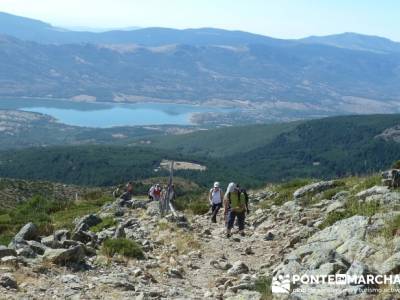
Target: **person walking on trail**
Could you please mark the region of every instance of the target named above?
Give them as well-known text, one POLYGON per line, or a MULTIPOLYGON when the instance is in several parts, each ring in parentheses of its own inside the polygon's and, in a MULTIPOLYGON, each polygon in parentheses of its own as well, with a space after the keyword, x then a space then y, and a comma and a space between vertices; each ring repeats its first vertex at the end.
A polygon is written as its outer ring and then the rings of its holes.
POLYGON ((212 214, 211 220, 213 223, 217 223, 217 222, 216 218, 219 211, 222 207, 223 203, 223 192, 221 188, 220 189, 220 184, 219 182, 215 182, 213 188, 210 190, 209 195, 209 202, 211 206, 212 214))
POLYGON ((224 199, 224 215, 226 222, 227 230, 226 234, 227 238, 231 237, 231 231, 234 226, 235 220, 236 219, 238 220, 239 232, 240 236, 244 236, 245 216, 246 206, 246 202, 245 195, 241 191, 237 184, 231 182, 228 186, 224 199))
POLYGON ((150 189, 148 194, 149 196, 149 200, 152 201, 160 201, 161 196, 161 192, 162 190, 160 184, 154 184, 150 189))

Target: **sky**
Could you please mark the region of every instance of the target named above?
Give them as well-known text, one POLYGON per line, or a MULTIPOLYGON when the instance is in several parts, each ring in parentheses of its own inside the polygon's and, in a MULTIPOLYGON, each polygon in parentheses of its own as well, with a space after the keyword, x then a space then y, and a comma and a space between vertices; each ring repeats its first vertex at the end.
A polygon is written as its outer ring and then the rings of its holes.
POLYGON ((213 27, 234 30, 241 30, 281 38, 298 38, 313 35, 323 35, 347 32, 355 32, 386 37, 396 41, 400 41, 400 1, 394 0, 0 0, 0 11, 41 20, 62 27, 122 28, 138 26, 143 27, 166 27, 183 29, 188 28, 213 27))

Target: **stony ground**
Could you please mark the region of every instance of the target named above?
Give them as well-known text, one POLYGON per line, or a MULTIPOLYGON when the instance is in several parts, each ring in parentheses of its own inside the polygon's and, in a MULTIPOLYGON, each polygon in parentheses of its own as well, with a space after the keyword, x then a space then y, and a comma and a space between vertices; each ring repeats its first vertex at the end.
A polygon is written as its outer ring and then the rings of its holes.
MULTIPOLYGON (((384 239, 378 234, 386 225, 388 219, 398 215, 395 207, 400 201, 400 194, 385 187, 374 187, 357 193, 357 199, 360 203, 381 202, 392 212, 377 212, 371 216, 353 214, 334 223, 321 226, 333 212, 344 213, 352 191, 339 189, 334 182, 321 182, 296 190, 292 198, 281 205, 274 205, 277 192, 270 188, 251 195, 252 209, 248 216, 245 238, 235 234, 228 240, 224 234, 224 223, 220 216, 217 224, 210 223, 209 215, 178 217, 168 216, 164 218, 159 217, 157 204, 138 201, 121 206, 118 201, 105 207, 96 215, 77 220, 75 229, 72 233, 58 232, 51 237, 35 238, 33 229, 28 226, 18 234, 9 248, 0 248, 1 298, 9 299, 271 299, 270 284, 267 278, 280 274, 312 273, 357 273, 376 272, 388 274, 397 273, 400 268, 400 240, 395 234, 390 240, 384 239), (100 250, 103 239, 126 237, 141 244, 145 252, 145 259, 130 259, 117 255, 110 257, 104 256, 100 250), (95 233, 91 232, 87 225, 97 218, 104 219, 110 217, 116 219, 116 225, 95 233), (322 192, 333 188, 337 189, 329 197, 322 192)), ((318 286, 306 294, 292 292, 290 299, 396 299, 396 294, 383 293, 371 295, 364 291, 365 286, 346 286, 334 291, 328 291, 318 286)))

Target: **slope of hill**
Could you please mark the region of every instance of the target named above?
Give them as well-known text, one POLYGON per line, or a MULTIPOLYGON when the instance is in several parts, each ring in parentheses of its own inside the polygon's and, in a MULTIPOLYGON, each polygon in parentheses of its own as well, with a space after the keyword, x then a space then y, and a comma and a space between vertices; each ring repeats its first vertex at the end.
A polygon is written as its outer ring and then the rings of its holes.
POLYGON ((47 23, 27 18, 0 12, 0 33, 18 38, 23 40, 49 44, 93 43, 94 44, 136 44, 146 46, 158 46, 174 44, 205 45, 229 45, 234 46, 250 44, 284 45, 294 43, 293 41, 276 39, 260 35, 239 31, 233 31, 210 28, 190 29, 182 30, 167 28, 142 28, 131 30, 116 30, 101 32, 73 31, 55 27, 47 23))
POLYGON ((398 108, 396 100, 400 98, 398 87, 400 85, 399 54, 381 54, 363 51, 356 51, 321 45, 305 44, 290 46, 249 45, 242 49, 213 46, 189 46, 179 45, 160 49, 148 48, 121 49, 110 47, 90 45, 43 45, 3 36, 0 40, 0 97, 20 97, 31 96, 57 98, 70 98, 81 95, 91 96, 98 101, 177 101, 191 103, 202 103, 207 102, 249 108, 254 114, 259 113, 272 115, 279 113, 285 116, 295 113, 299 116, 321 115, 325 116, 340 113, 397 112, 398 108))
POLYGON ((343 48, 381 53, 385 53, 400 52, 400 42, 395 42, 389 39, 377 36, 361 35, 363 34, 352 33, 347 33, 333 35, 323 36, 312 36, 299 40, 305 43, 321 44, 343 48))
POLYGON ((103 128, 99 128, 72 126, 60 123, 50 116, 38 113, 0 109, 0 150, 31 147, 40 147, 65 145, 105 144, 131 146, 143 144, 149 141, 150 137, 155 136, 162 138, 163 135, 173 136, 175 134, 179 134, 196 130, 197 128, 190 126, 160 125, 161 126, 134 126, 103 128))
POLYGON ((253 172, 265 180, 275 181, 287 178, 306 177, 330 178, 353 174, 372 173, 389 167, 393 161, 399 159, 400 144, 392 140, 381 137, 382 132, 400 123, 400 115, 373 115, 369 116, 355 116, 337 117, 308 121, 300 124, 293 130, 280 135, 266 145, 243 154, 228 158, 237 162, 237 166, 245 170, 253 172))
POLYGON ((142 147, 100 146, 58 147, 34 148, 22 150, 1 152, 0 167, 0 176, 27 179, 41 179, 78 184, 101 185, 111 185, 133 179, 142 179, 165 175, 165 171, 155 172, 164 158, 199 163, 207 167, 207 171, 180 170, 175 175, 186 178, 202 186, 208 186, 216 179, 226 184, 233 180, 247 186, 257 186, 266 182, 277 182, 299 177, 335 178, 346 175, 371 173, 387 168, 395 161, 399 159, 400 144, 382 134, 400 123, 400 115, 372 115, 370 116, 354 116, 329 118, 282 125, 249 126, 238 128, 210 130, 193 134, 174 136, 171 144, 161 138, 159 142, 142 147))

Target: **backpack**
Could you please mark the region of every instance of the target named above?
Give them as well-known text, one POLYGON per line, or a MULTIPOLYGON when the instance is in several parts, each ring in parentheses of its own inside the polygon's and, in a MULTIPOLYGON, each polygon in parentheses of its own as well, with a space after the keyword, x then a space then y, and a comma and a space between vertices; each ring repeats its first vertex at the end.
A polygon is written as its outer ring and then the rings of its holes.
POLYGON ((246 204, 246 198, 245 194, 240 192, 241 191, 233 191, 235 192, 231 192, 228 194, 228 198, 230 205, 231 210, 235 212, 242 212, 245 210, 246 204))

